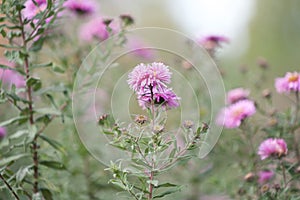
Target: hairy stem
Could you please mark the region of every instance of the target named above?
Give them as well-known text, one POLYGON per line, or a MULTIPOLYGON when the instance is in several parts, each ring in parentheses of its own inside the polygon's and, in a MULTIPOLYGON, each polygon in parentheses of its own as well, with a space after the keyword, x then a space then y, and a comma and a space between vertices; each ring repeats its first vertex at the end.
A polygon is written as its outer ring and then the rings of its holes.
MULTIPOLYGON (((38 181, 39 175, 39 168, 38 163, 39 165, 38 158, 38 149, 39 147, 37 143, 37 138, 36 136, 32 142, 32 157, 34 166, 33 167, 34 175, 33 173, 34 178, 33 189, 33 193, 38 193, 38 189, 39 185, 38 181)), ((29 122, 32 126, 34 123, 33 109, 32 92, 32 88, 30 85, 26 85, 27 93, 28 104, 29 114, 29 122)), ((21 33, 22 41, 23 42, 22 47, 25 52, 28 52, 27 42, 24 27, 25 26, 22 17, 21 11, 19 11, 18 15, 21 29, 21 33)), ((29 62, 29 58, 28 60, 29 55, 25 55, 24 62, 24 70, 26 77, 27 81, 30 77, 29 62)))
POLYGON ((149 181, 150 179, 149 188, 149 193, 148 200, 151 200, 153 197, 153 186, 152 182, 154 177, 154 172, 152 171, 150 172, 149 181))
POLYGON ((298 164, 300 163, 300 157, 299 146, 299 142, 297 136, 296 132, 295 134, 296 127, 298 127, 298 119, 300 103, 299 91, 296 91, 295 95, 296 97, 295 113, 294 120, 295 118, 294 123, 293 133, 294 137, 294 147, 295 151, 298 164))
POLYGON ((19 197, 18 196, 10 185, 4 178, 0 172, 0 177, 4 183, 10 191, 15 198, 17 200, 19 200, 19 197))

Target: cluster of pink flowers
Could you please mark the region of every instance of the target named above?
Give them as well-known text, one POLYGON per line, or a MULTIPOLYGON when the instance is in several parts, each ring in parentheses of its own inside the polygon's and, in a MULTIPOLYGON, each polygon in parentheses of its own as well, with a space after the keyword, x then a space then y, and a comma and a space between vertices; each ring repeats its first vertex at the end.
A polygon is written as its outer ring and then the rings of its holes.
POLYGON ((275 87, 278 93, 284 93, 295 92, 299 92, 300 90, 300 73, 298 72, 287 72, 285 76, 284 77, 276 78, 275 83, 275 87))
POLYGON ((255 104, 254 102, 248 99, 249 93, 249 91, 242 88, 238 88, 230 91, 228 93, 227 101, 229 105, 221 110, 218 115, 217 118, 216 123, 221 126, 225 126, 227 128, 236 128, 240 126, 243 120, 255 114, 256 113, 256 109, 255 104))
POLYGON ((269 138, 267 139, 261 143, 258 149, 258 155, 260 156, 261 160, 263 160, 270 157, 280 158, 286 155, 287 155, 288 151, 287 145, 285 141, 283 139, 273 138, 269 138))
POLYGON ((171 73, 166 65, 162 63, 157 63, 155 62, 150 64, 145 64, 141 63, 134 68, 132 72, 129 73, 128 78, 129 76, 128 83, 131 89, 132 89, 137 93, 139 104, 143 109, 149 108, 153 104, 159 105, 170 108, 174 108, 179 106, 179 99, 176 94, 171 89, 166 86, 171 82, 171 73))

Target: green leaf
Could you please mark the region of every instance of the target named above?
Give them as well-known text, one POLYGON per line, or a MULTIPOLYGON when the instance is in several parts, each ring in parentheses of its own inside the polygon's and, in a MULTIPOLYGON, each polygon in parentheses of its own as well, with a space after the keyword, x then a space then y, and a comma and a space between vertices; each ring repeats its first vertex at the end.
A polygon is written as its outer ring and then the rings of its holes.
POLYGON ((26 80, 26 84, 28 87, 32 87, 34 91, 36 91, 40 89, 42 85, 41 80, 38 78, 30 77, 30 78, 26 80))
POLYGON ((158 180, 148 180, 147 182, 148 184, 152 184, 153 186, 157 187, 159 182, 158 180))
POLYGON ((32 200, 43 200, 43 197, 41 193, 34 193, 32 197, 32 200))
POLYGON ((40 161, 39 164, 43 165, 50 168, 61 170, 66 170, 66 168, 64 164, 56 161, 40 161))
POLYGON ((21 183, 24 179, 28 173, 29 172, 29 168, 33 167, 31 166, 27 166, 29 167, 22 167, 17 171, 16 176, 16 181, 17 183, 21 183))
MULTIPOLYGON (((42 49, 43 44, 44 42, 44 38, 41 38, 39 39, 35 42, 33 44, 30 48, 29 50, 35 52, 36 52, 42 49)), ((39 28, 37 34, 39 34, 45 30, 43 29, 40 28, 40 30, 39 28)))
POLYGON ((57 116, 61 115, 61 112, 60 111, 53 108, 38 108, 40 109, 35 109, 35 112, 42 114, 57 115, 57 116))
POLYGON ((59 151, 65 155, 67 155, 67 153, 63 146, 63 145, 56 141, 52 139, 47 137, 44 135, 40 135, 39 138, 43 139, 43 140, 53 147, 55 149, 59 151))
POLYGON ((8 137, 10 138, 9 139, 13 140, 16 139, 17 139, 29 133, 29 131, 27 130, 20 130, 18 131, 12 135, 8 137))
POLYGON ((156 187, 156 188, 167 187, 178 187, 178 185, 170 183, 164 183, 162 184, 161 184, 157 186, 156 187))
POLYGON ((52 67, 53 71, 59 73, 64 73, 65 71, 66 70, 62 67, 54 63, 53 62, 52 67))
POLYGON ((31 155, 29 154, 17 154, 19 155, 9 156, 11 157, 6 157, 0 160, 0 166, 3 166, 15 161, 21 158, 26 157, 31 155))
POLYGON ((167 195, 175 193, 179 191, 180 189, 180 187, 177 188, 172 190, 169 190, 160 194, 153 197, 153 199, 162 198, 167 195))
POLYGON ((45 200, 53 200, 52 194, 50 190, 46 188, 42 188, 40 189, 42 193, 45 200))
POLYGON ((19 117, 15 117, 0 123, 0 126, 6 126, 14 123, 17 122, 21 121, 28 118, 27 116, 17 116, 19 117))

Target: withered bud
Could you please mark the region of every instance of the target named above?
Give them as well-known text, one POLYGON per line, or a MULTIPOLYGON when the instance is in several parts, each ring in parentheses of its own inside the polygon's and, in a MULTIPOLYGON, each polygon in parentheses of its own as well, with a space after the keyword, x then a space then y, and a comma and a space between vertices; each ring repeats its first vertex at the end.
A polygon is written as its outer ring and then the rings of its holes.
POLYGON ((253 182, 255 179, 255 174, 251 172, 249 173, 244 176, 244 180, 247 182, 253 182))
POLYGON ((262 92, 262 96, 267 99, 270 99, 271 97, 271 91, 268 89, 264 89, 262 92))
POLYGON ((261 193, 265 193, 269 191, 270 188, 268 184, 263 185, 260 189, 261 193))
POLYGON ((160 125, 155 125, 153 129, 153 131, 155 134, 159 134, 159 133, 163 132, 164 128, 164 126, 160 125))
POLYGON ((126 26, 132 25, 134 22, 134 21, 133 17, 128 14, 122 14, 121 16, 120 14, 120 19, 123 21, 126 26))
POLYGON ((272 118, 268 120, 267 125, 272 127, 273 126, 277 125, 278 121, 276 118, 272 118))
POLYGON ((193 127, 194 126, 194 122, 190 120, 185 120, 183 124, 184 128, 189 129, 193 127))
POLYGON ((296 173, 300 173, 300 165, 296 168, 295 172, 296 170, 296 173))
POLYGON ((114 20, 110 18, 111 19, 107 18, 109 19, 105 19, 104 18, 103 23, 107 26, 111 25, 109 24, 114 20))
POLYGON ((273 188, 277 191, 279 191, 281 188, 280 184, 277 183, 273 185, 273 188))
POLYGON ((238 191, 238 195, 242 196, 246 194, 246 190, 244 188, 240 188, 238 191))
POLYGON ((257 63, 260 68, 265 70, 266 69, 270 66, 269 65, 266 59, 262 57, 260 57, 257 59, 257 63))
POLYGON ((100 125, 104 125, 106 121, 107 120, 109 115, 108 114, 104 114, 100 116, 98 120, 98 124, 100 125))
POLYGON ((141 115, 137 115, 135 118, 135 122, 141 125, 142 125, 146 122, 148 121, 148 120, 147 116, 141 115))

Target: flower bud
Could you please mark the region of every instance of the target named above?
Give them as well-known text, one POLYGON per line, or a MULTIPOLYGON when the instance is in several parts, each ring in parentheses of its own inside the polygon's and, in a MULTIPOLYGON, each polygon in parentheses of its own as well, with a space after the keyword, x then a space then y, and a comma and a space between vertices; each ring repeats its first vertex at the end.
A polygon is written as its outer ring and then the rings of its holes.
POLYGON ((253 182, 255 178, 255 174, 251 172, 249 173, 244 176, 244 180, 247 182, 253 182))

